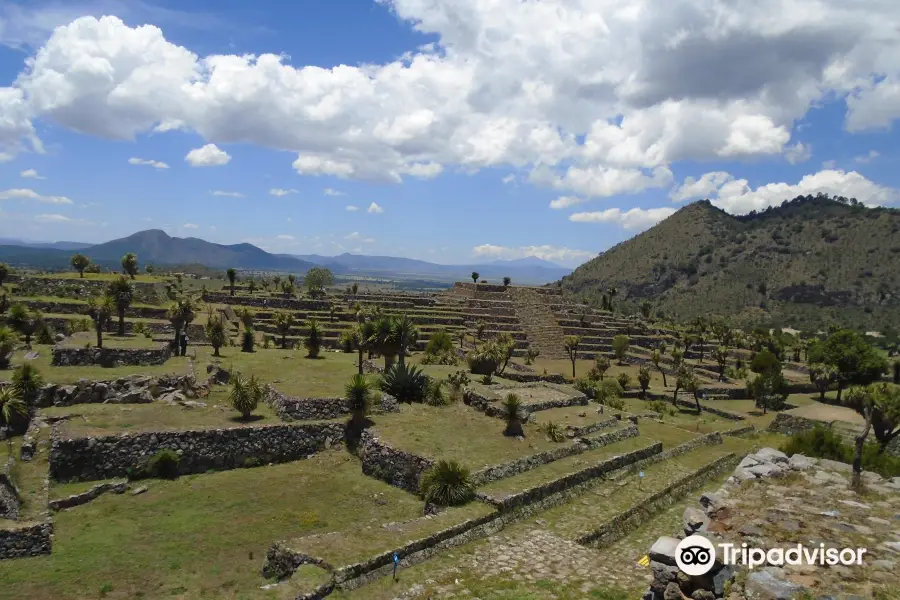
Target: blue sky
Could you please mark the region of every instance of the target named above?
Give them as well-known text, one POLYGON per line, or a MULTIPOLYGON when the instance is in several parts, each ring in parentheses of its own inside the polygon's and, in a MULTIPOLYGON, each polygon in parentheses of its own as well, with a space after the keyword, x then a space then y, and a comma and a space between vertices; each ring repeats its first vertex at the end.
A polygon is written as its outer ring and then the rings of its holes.
POLYGON ((853 196, 870 205, 893 205, 900 200, 895 121, 900 115, 900 6, 878 1, 857 9, 835 0, 762 1, 768 8, 703 2, 548 0, 539 2, 455 0, 223 1, 163 2, 108 0, 92 2, 0 2, 0 90, 0 237, 101 242, 148 228, 225 243, 247 241, 277 252, 387 254, 451 263, 535 255, 571 267, 651 226, 687 202, 706 197, 729 212, 743 213, 817 190, 853 196))

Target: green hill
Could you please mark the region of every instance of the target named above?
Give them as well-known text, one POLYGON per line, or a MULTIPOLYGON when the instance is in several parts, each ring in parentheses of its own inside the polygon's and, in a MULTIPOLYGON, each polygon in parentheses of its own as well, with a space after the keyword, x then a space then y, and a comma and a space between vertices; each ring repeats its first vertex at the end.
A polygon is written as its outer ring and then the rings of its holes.
POLYGON ((634 312, 645 300, 651 302, 652 310, 680 320, 712 315, 727 316, 738 325, 789 326, 804 330, 824 328, 830 321, 862 329, 881 330, 900 319, 900 210, 866 207, 849 198, 830 198, 822 194, 797 198, 760 213, 734 217, 704 201, 692 203, 645 232, 606 251, 561 280, 563 292, 597 301, 609 287, 616 287, 616 306, 634 312))

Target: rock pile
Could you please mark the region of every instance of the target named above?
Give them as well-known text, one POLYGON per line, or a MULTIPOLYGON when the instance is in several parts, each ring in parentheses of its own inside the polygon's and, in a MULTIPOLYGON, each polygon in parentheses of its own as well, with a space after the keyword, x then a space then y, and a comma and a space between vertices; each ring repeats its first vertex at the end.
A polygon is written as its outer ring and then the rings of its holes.
POLYGON ((59 406, 68 406, 76 404, 99 403, 130 404, 149 403, 176 392, 188 398, 205 397, 209 393, 208 383, 198 383, 193 376, 164 376, 158 377, 133 375, 109 381, 97 381, 82 379, 75 384, 67 385, 49 384, 42 387, 38 395, 37 402, 38 407, 59 406))
POLYGON ((660 537, 652 547, 649 555, 653 581, 642 600, 716 600, 788 600, 808 593, 810 598, 870 598, 872 590, 883 589, 884 598, 900 597, 900 573, 900 477, 886 480, 877 474, 864 472, 863 477, 869 491, 861 496, 849 488, 851 465, 797 455, 790 457, 777 450, 766 448, 745 457, 721 489, 701 495, 698 507, 688 507, 683 514, 683 531, 676 537, 660 537), (866 548, 861 565, 792 563, 767 554, 760 565, 754 567, 725 560, 721 544, 732 544, 739 549, 745 544, 748 548, 789 550, 801 543, 807 550, 823 549, 866 548), (715 561, 710 571, 702 576, 688 576, 677 567, 675 557, 679 541, 690 535, 705 536, 716 548, 715 561))

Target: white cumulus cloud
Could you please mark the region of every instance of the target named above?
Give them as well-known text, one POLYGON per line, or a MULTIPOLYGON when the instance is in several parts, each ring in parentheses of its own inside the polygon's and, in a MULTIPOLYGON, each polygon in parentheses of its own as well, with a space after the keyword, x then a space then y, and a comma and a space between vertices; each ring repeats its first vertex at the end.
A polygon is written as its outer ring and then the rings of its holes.
POLYGON ((577 205, 585 202, 586 199, 574 196, 560 196, 560 197, 550 202, 549 207, 553 209, 562 209, 577 205))
POLYGON ((350 205, 346 206, 345 210, 349 212, 355 212, 359 210, 359 207, 353 205, 350 205))
POLYGON ((611 223, 628 230, 644 230, 654 225, 675 213, 675 209, 667 207, 646 209, 636 208, 625 211, 618 208, 612 208, 601 211, 575 213, 569 216, 569 220, 574 222, 593 223, 611 223))
POLYGON ((73 204, 72 200, 63 196, 49 196, 40 194, 30 189, 8 189, 10 190, 0 191, 0 200, 20 199, 37 201, 37 202, 49 204, 73 204))
POLYGON ((23 178, 32 179, 42 180, 47 179, 42 176, 34 169, 27 169, 20 172, 20 176, 23 178))
POLYGON ((369 207, 368 206, 367 212, 371 214, 379 214, 384 212, 384 208, 380 206, 376 203, 372 202, 369 207))
POLYGON ((237 192, 217 190, 213 190, 209 193, 214 196, 225 197, 232 197, 239 198, 244 197, 244 194, 237 192))
POLYGON ((150 159, 144 159, 132 157, 128 159, 129 164, 134 165, 140 165, 151 166, 157 169, 168 169, 169 165, 164 162, 154 160, 150 159))
POLYGON ((181 226, 185 229, 199 229, 198 225, 191 223, 186 223, 181 226))
POLYGON ((482 244, 473 248, 472 253, 476 258, 509 260, 533 256, 548 261, 572 264, 582 262, 593 257, 596 253, 587 251, 549 245, 538 245, 511 247, 488 244, 482 244))
POLYGON ((74 220, 69 217, 63 215, 57 214, 39 214, 34 217, 35 221, 43 223, 63 223, 74 222, 74 220))
POLYGON ((797 143, 786 148, 784 154, 787 161, 791 164, 797 164, 805 162, 811 158, 812 154, 812 149, 810 145, 798 141, 797 143))
POLYGON ((289 189, 273 188, 269 190, 269 194, 273 196, 280 197, 286 196, 286 195, 298 193, 297 189, 289 189))
POLYGON ((862 155, 854 157, 855 162, 863 164, 866 164, 876 159, 881 155, 877 150, 872 150, 865 155, 862 155))
POLYGON ((830 195, 839 195, 856 199, 868 206, 890 205, 900 201, 900 190, 875 183, 857 172, 832 169, 826 169, 816 173, 807 175, 795 184, 780 182, 761 185, 754 189, 746 179, 737 179, 726 173, 709 173, 700 178, 699 182, 706 178, 715 184, 713 189, 706 188, 700 189, 696 181, 686 179, 684 185, 672 192, 674 197, 684 199, 701 197, 710 199, 714 205, 733 214, 745 214, 753 210, 759 211, 799 196, 815 195, 821 192, 830 195))
POLYGON ((327 196, 335 197, 347 195, 345 193, 331 188, 325 188, 323 193, 327 196))
POLYGON ((192 166, 199 167, 224 166, 230 162, 231 156, 224 151, 220 149, 214 144, 210 143, 200 148, 190 150, 184 159, 192 166))

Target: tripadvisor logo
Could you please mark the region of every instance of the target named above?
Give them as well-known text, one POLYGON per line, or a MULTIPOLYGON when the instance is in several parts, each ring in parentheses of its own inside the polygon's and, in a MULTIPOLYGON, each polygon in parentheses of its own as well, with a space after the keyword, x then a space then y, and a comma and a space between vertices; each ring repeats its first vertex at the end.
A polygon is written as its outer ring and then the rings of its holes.
MULTIPOLYGON (((826 548, 823 542, 816 547, 808 548, 800 544, 787 548, 774 548, 767 551, 759 548, 750 548, 746 543, 739 546, 722 542, 719 546, 721 553, 721 560, 724 565, 743 565, 751 569, 765 565, 779 566, 790 565, 834 566, 838 564, 848 566, 863 564, 862 556, 868 551, 864 548, 826 548)), ((676 547, 675 558, 676 564, 681 571, 690 576, 701 576, 712 570, 716 560, 716 549, 712 542, 703 536, 693 535, 682 539, 676 547)))

